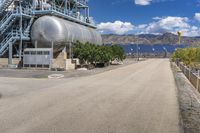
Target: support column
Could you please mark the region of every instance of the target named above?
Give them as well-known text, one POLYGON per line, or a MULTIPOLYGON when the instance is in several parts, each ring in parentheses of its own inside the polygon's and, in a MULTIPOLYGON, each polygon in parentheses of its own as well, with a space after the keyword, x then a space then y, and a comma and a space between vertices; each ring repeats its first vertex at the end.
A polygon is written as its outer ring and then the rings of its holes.
POLYGON ((70 42, 69 47, 69 58, 72 59, 72 42, 70 42))
POLYGON ((68 57, 67 52, 67 45, 66 45, 62 52, 63 52, 64 57, 65 61, 68 57))
POLYGON ((22 7, 21 3, 22 1, 21 0, 19 1, 20 3, 20 23, 19 21, 20 25, 20 38, 19 51, 19 58, 21 62, 22 58, 22 42, 23 44, 22 40, 23 33, 22 29, 23 31, 22 24, 22 20, 23 22, 22 17, 22 7))
POLYGON ((9 54, 8 63, 8 67, 11 67, 13 63, 12 60, 13 50, 12 43, 9 43, 9 54))
POLYGON ((53 58, 54 46, 54 42, 52 40, 51 44, 52 54, 52 58, 53 58))
POLYGON ((64 10, 66 15, 67 13, 68 15, 68 8, 67 3, 68 5, 68 0, 65 0, 65 10, 64 10))
POLYGON ((51 60, 49 69, 53 68, 53 64, 54 54, 54 43, 55 42, 51 41, 51 60))
POLYGON ((36 49, 37 47, 38 49, 37 44, 38 44, 36 39, 34 43, 36 49))

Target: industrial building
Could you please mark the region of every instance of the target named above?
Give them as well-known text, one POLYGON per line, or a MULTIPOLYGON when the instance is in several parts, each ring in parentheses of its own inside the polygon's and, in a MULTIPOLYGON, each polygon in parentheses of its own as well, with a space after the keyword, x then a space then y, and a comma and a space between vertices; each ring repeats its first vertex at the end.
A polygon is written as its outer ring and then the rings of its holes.
MULTIPOLYGON (((8 66, 12 66, 12 60, 13 56, 17 57, 21 62, 23 59, 24 66, 42 67, 47 65, 48 66, 52 65, 52 61, 55 58, 62 58, 66 60, 71 57, 71 47, 75 41, 79 41, 84 43, 89 42, 98 45, 102 45, 102 39, 100 34, 96 30, 96 28, 91 19, 89 12, 89 7, 87 4, 87 0, 0 0, 0 57, 8 57, 8 66), (65 52, 60 55, 61 51, 65 52), (45 62, 47 64, 42 64, 45 62), (66 56, 68 53, 68 57, 66 56)), ((65 64, 70 61, 66 61, 65 64)), ((58 62, 57 60, 53 62, 58 62)))

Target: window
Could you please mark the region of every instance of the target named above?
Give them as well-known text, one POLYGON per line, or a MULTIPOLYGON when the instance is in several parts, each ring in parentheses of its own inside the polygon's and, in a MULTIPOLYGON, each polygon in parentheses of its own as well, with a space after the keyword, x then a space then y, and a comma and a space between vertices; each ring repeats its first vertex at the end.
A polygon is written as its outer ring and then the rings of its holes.
POLYGON ((36 51, 31 51, 31 53, 30 51, 31 55, 36 55, 36 51))

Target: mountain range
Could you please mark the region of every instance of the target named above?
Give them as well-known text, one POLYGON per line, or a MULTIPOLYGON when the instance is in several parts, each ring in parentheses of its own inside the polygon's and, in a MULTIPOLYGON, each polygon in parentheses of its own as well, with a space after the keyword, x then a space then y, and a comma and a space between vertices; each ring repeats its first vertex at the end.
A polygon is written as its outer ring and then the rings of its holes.
MULTIPOLYGON (((151 45, 156 44, 169 44, 178 45, 178 35, 176 35, 172 33, 164 33, 163 35, 145 34, 135 35, 131 34, 127 35, 118 35, 112 34, 102 35, 104 45, 105 44, 147 44, 151 45)), ((192 37, 182 36, 181 43, 181 44, 190 45, 200 45, 200 37, 192 37)))

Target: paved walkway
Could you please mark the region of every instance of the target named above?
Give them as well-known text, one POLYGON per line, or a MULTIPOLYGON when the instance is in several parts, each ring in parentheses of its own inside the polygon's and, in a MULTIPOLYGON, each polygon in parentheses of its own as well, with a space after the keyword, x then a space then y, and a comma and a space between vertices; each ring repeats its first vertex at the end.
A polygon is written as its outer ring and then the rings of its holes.
POLYGON ((0 133, 179 133, 178 105, 176 95, 176 88, 170 66, 169 61, 165 59, 152 59, 113 70, 91 76, 59 80, 48 80, 44 79, 40 80, 34 79, 20 79, 0 78, 0 92, 4 96, 0 100, 0 133))

